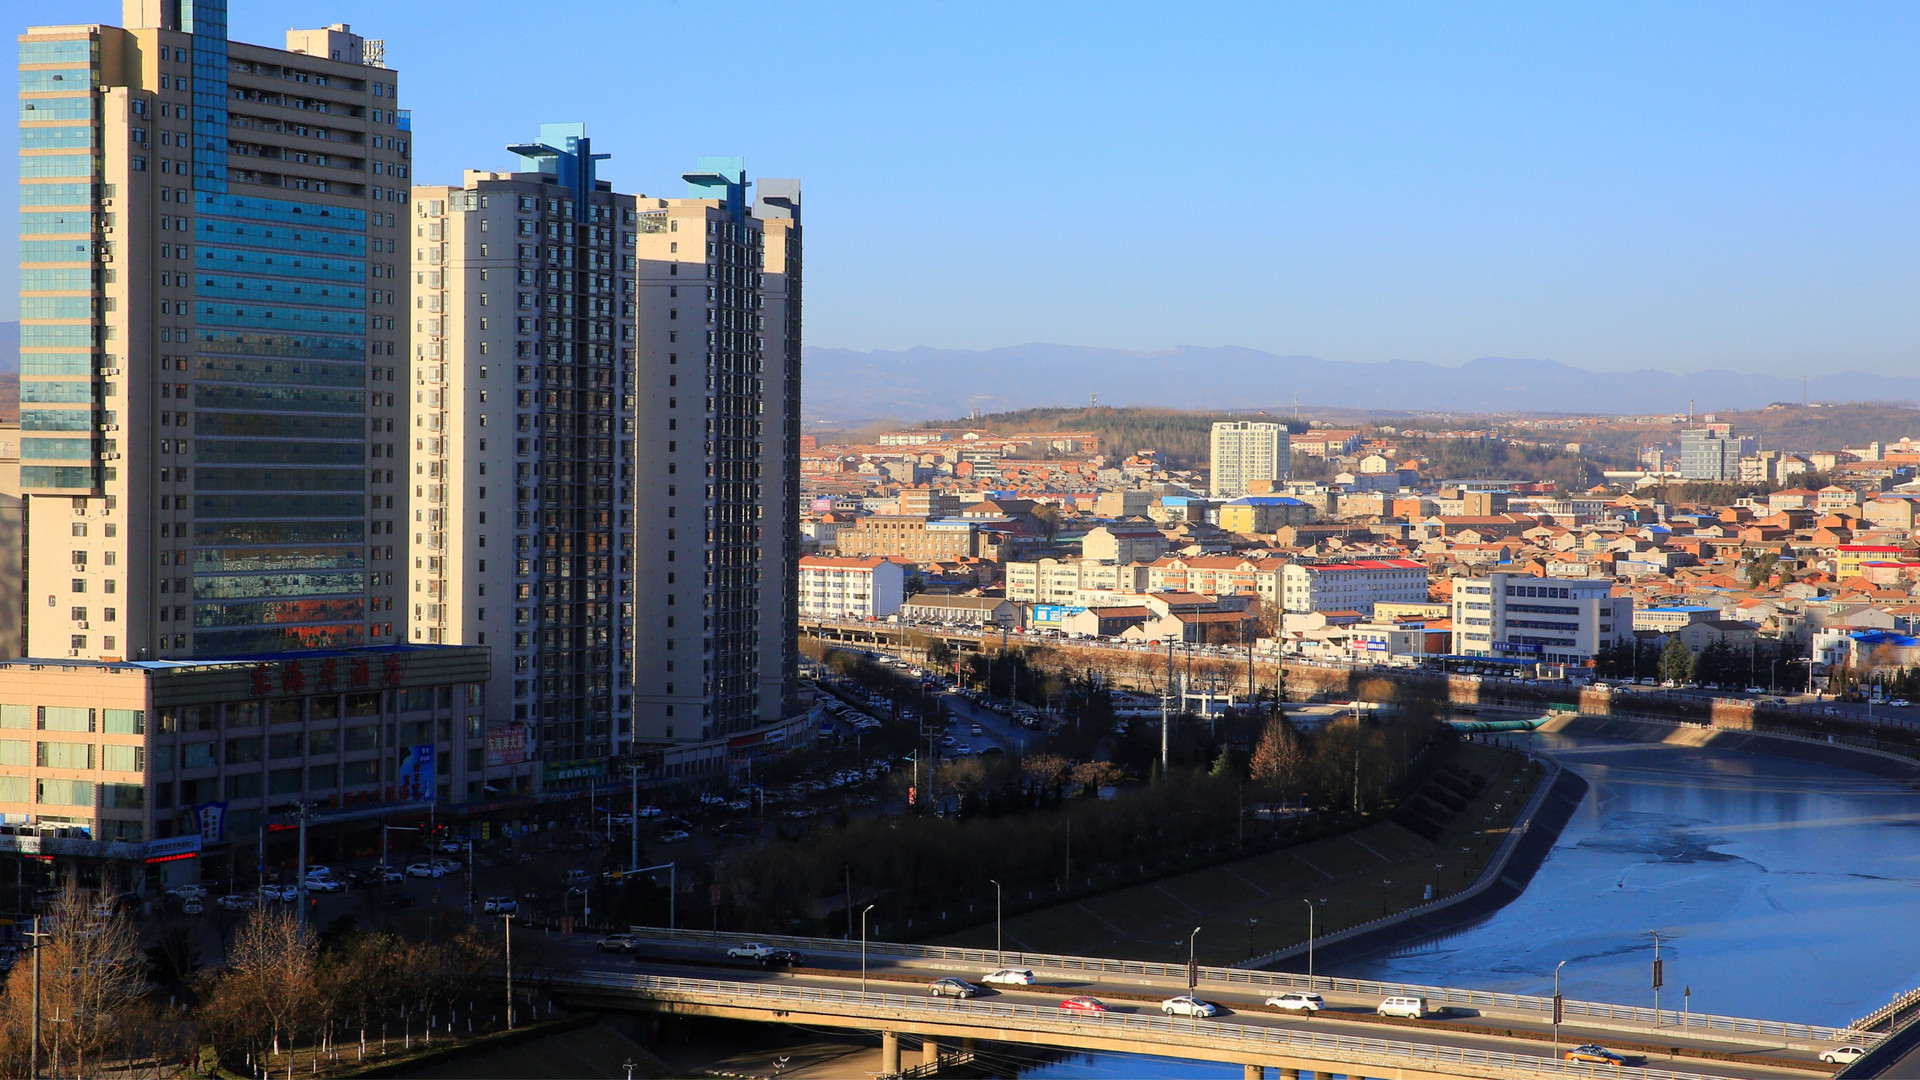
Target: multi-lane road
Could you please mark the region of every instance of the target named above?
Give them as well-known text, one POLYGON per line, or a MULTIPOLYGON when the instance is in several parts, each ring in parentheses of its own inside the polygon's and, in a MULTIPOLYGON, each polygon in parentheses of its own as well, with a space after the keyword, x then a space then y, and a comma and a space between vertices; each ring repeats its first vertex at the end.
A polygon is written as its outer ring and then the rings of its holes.
MULTIPOLYGON (((1426 1045, 1548 1058, 1554 1057, 1553 1026, 1537 1015, 1497 1009, 1453 1009, 1420 1023, 1386 1021, 1376 1015, 1377 996, 1322 991, 1327 1006, 1317 1017, 1305 1018, 1263 1005, 1273 989, 1221 986, 1202 981, 1196 994, 1226 1010, 1205 1024, 1234 1024, 1412 1042, 1426 1045)), ((1675 1072, 1734 1078, 1760 1078, 1829 1073, 1835 1068, 1816 1059, 1820 1047, 1746 1034, 1687 1032, 1607 1022, 1600 1028, 1571 1017, 1559 1030, 1560 1051, 1587 1042, 1620 1049, 1631 1065, 1675 1072)), ((642 939, 633 957, 599 952, 590 938, 550 937, 548 959, 563 970, 857 991, 863 987, 858 943, 849 943, 844 951, 810 951, 799 970, 765 970, 749 961, 728 959, 724 946, 642 939)), ((1063 998, 1091 995, 1121 1015, 1161 1016, 1160 1001, 1187 991, 1181 981, 1135 975, 1122 976, 1035 967, 1035 986, 991 986, 978 1001, 1056 1008, 1063 998)), ((924 959, 867 955, 865 989, 874 994, 926 996, 929 981, 950 975, 978 983, 991 968, 924 959)))

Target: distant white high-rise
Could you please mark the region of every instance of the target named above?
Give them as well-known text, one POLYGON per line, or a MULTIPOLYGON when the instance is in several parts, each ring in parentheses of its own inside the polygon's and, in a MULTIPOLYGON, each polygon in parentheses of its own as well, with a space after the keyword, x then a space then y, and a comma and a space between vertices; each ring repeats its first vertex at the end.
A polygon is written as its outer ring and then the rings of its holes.
POLYGON ((1211 438, 1211 495, 1216 498, 1234 498, 1250 493, 1254 481, 1278 481, 1286 478, 1290 471, 1290 438, 1287 426, 1283 423, 1244 421, 1229 421, 1213 423, 1211 438))

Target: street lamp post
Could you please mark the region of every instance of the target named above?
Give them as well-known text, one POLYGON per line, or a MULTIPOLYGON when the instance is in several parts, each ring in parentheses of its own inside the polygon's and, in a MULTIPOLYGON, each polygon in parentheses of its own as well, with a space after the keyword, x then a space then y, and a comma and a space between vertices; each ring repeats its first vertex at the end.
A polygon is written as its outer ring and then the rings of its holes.
POLYGON ((506 1026, 509 1031, 513 1029, 513 1019, 514 999, 512 981, 511 935, 512 912, 503 912, 505 923, 505 956, 507 1001, 506 1026))
POLYGON ((1563 960, 1556 966, 1554 976, 1554 991, 1552 1020, 1553 1032, 1553 1056, 1557 1061, 1560 1057, 1558 1037, 1558 1030, 1561 1018, 1560 972, 1567 962, 1563 960))
POLYGON ((1303 899, 1303 903, 1309 907, 1309 992, 1314 988, 1314 976, 1315 906, 1312 900, 1303 899))
POLYGON ((868 904, 861 913, 861 991, 863 995, 867 992, 867 920, 868 914, 877 904, 868 904))
POLYGON ((1202 927, 1195 926, 1189 937, 1190 951, 1188 969, 1188 988, 1191 993, 1197 986, 1197 964, 1195 948, 1195 942, 1202 927))
POLYGON ((1004 965, 1003 928, 1003 890, 1001 884, 996 880, 990 879, 996 890, 996 962, 1004 965))

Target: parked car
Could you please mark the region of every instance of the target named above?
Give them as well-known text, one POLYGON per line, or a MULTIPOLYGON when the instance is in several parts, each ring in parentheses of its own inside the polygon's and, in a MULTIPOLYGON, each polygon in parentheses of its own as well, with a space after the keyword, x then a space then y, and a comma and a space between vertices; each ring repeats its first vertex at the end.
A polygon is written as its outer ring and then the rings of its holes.
POLYGON ((409 865, 405 872, 407 877, 418 878, 438 878, 444 876, 445 870, 437 865, 429 863, 415 863, 409 865))
POLYGON ((492 914, 506 914, 516 912, 519 902, 511 897, 500 896, 486 899, 483 908, 484 912, 492 914))
POLYGON ((674 830, 658 835, 657 842, 664 844, 682 843, 691 840, 691 834, 684 830, 674 830))
POLYGON ((1097 998, 1082 996, 1065 999, 1059 1002, 1059 1008, 1063 1010, 1082 1012, 1106 1012, 1109 1008, 1097 998))
POLYGON ((1421 1019, 1428 1014, 1427 1004, 1424 998, 1415 996, 1391 996, 1384 999, 1377 1007, 1376 1011, 1379 1016, 1394 1016, 1415 1019, 1421 1019))
POLYGON ((1161 1009, 1164 1014, 1171 1016, 1184 1016, 1198 1018, 1209 1018, 1218 1014, 1218 1007, 1211 1003, 1191 996, 1183 995, 1167 999, 1162 1002, 1161 1009))
POLYGON ((396 892, 382 899, 379 906, 383 909, 391 910, 413 906, 415 900, 413 896, 405 893, 396 892))
POLYGON ((593 881, 592 876, 588 871, 578 868, 568 869, 564 879, 564 884, 570 887, 575 887, 589 885, 593 881))
POLYGON ((596 943, 596 948, 603 952, 632 952, 634 948, 634 940, 631 934, 622 934, 609 935, 600 939, 596 943))
POLYGON ((321 864, 309 864, 305 869, 306 875, 310 878, 320 878, 331 877, 333 873, 332 869, 328 866, 321 864))
POLYGON ((744 959, 761 960, 776 951, 775 947, 757 942, 750 942, 731 947, 727 950, 727 957, 735 959, 744 959))
POLYGON ((1892 707, 1901 708, 1905 708, 1910 707, 1910 700, 1902 698, 1895 698, 1890 700, 1887 704, 1892 707))
POLYGON ((1625 1057, 1596 1044, 1587 1044, 1572 1048, 1564 1053, 1563 1058, 1570 1062, 1589 1064, 1602 1064, 1617 1067, 1625 1064, 1625 1057))
POLYGON ((227 895, 219 898, 215 901, 217 905, 226 910, 235 912, 252 910, 255 906, 255 902, 250 897, 235 895, 227 895))
POLYGON ((329 893, 344 892, 346 888, 345 884, 334 880, 328 877, 310 877, 305 880, 304 885, 307 891, 312 892, 329 893))
POLYGON ((1866 1054, 1865 1048, 1852 1045, 1845 1045, 1822 1051, 1818 1056, 1822 1062, 1832 1064, 1850 1064, 1866 1054))
POLYGON ((370 883, 379 884, 388 884, 403 881, 406 876, 400 872, 384 866, 367 871, 367 879, 370 883))
POLYGON ((949 977, 936 980, 929 984, 929 996, 959 998, 964 999, 976 996, 981 992, 981 988, 962 979, 949 977))
POLYGON ((189 916, 198 916, 204 914, 205 908, 201 901, 197 899, 193 899, 183 903, 182 908, 182 914, 189 916))
POLYGON ((206 894, 206 890, 203 886, 196 884, 186 884, 167 889, 167 894, 183 901, 203 900, 206 894))
POLYGON ((1324 1000, 1320 995, 1306 992, 1289 992, 1269 997, 1264 1001, 1267 1006, 1285 1011, 1304 1012, 1310 1015, 1319 1012, 1324 1006, 1324 1000))
POLYGON ((1030 969, 1002 968, 988 974, 981 979, 982 983, 993 985, 1032 985, 1035 981, 1034 972, 1030 969))

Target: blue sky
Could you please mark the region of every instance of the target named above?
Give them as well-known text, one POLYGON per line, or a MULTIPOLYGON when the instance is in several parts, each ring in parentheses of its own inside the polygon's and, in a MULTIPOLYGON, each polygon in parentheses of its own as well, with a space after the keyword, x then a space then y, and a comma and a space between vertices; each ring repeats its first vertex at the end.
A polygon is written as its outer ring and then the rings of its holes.
MULTIPOLYGON (((541 122, 584 120, 620 189, 679 196, 678 174, 702 154, 744 154, 752 174, 803 178, 808 230, 807 343, 855 348, 978 347, 1045 341, 1151 350, 1180 344, 1245 346, 1356 361, 1404 358, 1450 364, 1485 355, 1549 358, 1594 369, 1914 370, 1920 323, 1915 125, 1920 125, 1920 6, 1888 4, 753 4, 336 0, 232 0, 233 37, 278 44, 286 27, 342 21, 386 41, 416 123, 416 182, 454 181, 463 167, 507 167, 506 143, 533 135, 541 122)), ((120 5, 99 0, 0 0, 8 23, 118 21, 120 5)), ((4 258, 0 317, 12 317, 12 257, 4 258)))

